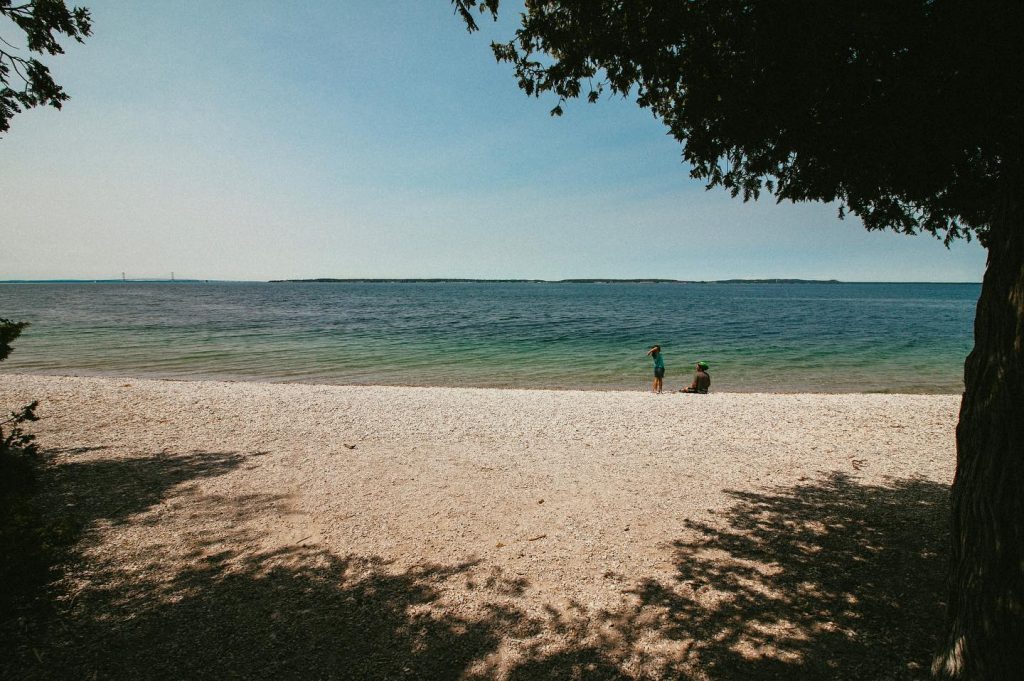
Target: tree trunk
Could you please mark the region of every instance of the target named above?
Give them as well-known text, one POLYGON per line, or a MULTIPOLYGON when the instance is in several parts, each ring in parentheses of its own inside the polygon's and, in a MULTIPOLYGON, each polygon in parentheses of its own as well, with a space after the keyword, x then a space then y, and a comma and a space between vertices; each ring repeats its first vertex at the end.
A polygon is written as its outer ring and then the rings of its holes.
POLYGON ((952 489, 952 561, 950 567, 947 638, 931 669, 939 679, 1024 679, 1024 218, 1019 193, 1008 192, 994 219, 986 238, 988 261, 975 319, 975 345, 965 364, 965 387, 957 430, 957 467, 952 489))

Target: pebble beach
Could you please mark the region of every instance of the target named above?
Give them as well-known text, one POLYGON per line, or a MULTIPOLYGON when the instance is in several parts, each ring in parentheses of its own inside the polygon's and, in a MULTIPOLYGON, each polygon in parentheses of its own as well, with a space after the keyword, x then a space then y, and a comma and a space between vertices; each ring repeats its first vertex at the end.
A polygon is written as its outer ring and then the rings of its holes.
POLYGON ((54 589, 62 624, 48 634, 29 676, 39 678, 191 677, 418 678, 924 678, 941 612, 948 491, 954 471, 958 395, 716 393, 697 395, 632 392, 389 387, 147 380, 2 374, 0 402, 5 408, 39 399, 38 442, 50 460, 47 503, 80 519, 81 537, 54 589))

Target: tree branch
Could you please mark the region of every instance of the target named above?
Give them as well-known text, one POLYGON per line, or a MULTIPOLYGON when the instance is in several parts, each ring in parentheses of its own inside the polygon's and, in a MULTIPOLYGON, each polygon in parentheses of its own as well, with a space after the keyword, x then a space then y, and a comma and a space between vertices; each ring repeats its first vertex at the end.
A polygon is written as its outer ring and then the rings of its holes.
POLYGON ((15 50, 21 50, 18 47, 5 40, 1 35, 0 38, 0 42, 4 43, 10 47, 15 50))
POLYGON ((2 62, 5 57, 9 61, 15 72, 23 81, 25 84, 25 91, 27 91, 28 87, 31 82, 29 78, 24 74, 19 66, 19 64, 27 67, 28 61, 23 58, 10 54, 3 50, 0 50, 0 62, 2 62))

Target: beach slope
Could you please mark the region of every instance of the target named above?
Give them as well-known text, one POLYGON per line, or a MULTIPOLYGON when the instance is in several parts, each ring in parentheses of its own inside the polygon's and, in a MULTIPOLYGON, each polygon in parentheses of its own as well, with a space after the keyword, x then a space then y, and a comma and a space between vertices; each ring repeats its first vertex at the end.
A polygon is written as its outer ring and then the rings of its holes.
POLYGON ((159 381, 0 374, 0 407, 40 400, 39 442, 51 461, 43 494, 49 510, 74 518, 80 535, 53 588, 55 618, 14 672, 41 678, 73 677, 572 678, 923 678, 941 618, 948 489, 953 473, 958 395, 670 394, 159 381))

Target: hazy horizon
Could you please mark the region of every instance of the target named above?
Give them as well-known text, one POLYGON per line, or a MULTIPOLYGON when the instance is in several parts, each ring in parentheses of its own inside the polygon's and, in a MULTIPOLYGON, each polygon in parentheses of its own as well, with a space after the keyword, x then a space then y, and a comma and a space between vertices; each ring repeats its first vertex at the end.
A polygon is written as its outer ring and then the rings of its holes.
POLYGON ((318 277, 255 279, 227 279, 212 277, 163 278, 157 277, 121 278, 91 278, 57 277, 42 279, 0 279, 0 284, 65 283, 347 283, 400 282, 499 283, 572 283, 600 282, 621 283, 687 283, 691 284, 712 283, 780 283, 791 282, 857 284, 926 284, 981 285, 982 281, 875 280, 811 279, 796 277, 734 277, 719 279, 679 279, 659 277, 570 277, 558 279, 547 279, 516 277, 499 278, 475 277, 330 277, 318 277))

